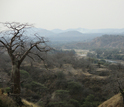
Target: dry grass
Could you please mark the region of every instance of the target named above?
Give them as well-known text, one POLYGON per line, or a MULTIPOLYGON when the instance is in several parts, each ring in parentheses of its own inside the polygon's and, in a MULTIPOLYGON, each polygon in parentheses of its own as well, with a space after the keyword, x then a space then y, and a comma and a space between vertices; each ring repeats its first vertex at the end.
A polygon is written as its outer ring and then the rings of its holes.
POLYGON ((22 99, 22 102, 29 107, 41 107, 39 106, 38 105, 27 101, 28 100, 22 99))
MULTIPOLYGON (((86 75, 84 76, 92 78, 95 79, 93 78, 98 79, 105 79, 109 76, 102 76, 91 74, 88 72, 87 73, 87 69, 84 73, 82 70, 83 69, 75 69, 71 66, 73 65, 67 64, 65 64, 64 63, 63 68, 55 68, 51 70, 55 73, 59 71, 63 71, 64 75, 65 73, 67 80, 69 78, 68 74, 70 73, 74 76, 78 76, 77 77, 81 75, 86 75)), ((101 68, 102 70, 100 71, 104 71, 107 69, 101 68)))
POLYGON ((106 79, 108 77, 106 76, 102 76, 91 74, 88 72, 82 72, 83 75, 84 73, 84 75, 93 79, 106 79))
POLYGON ((104 67, 105 68, 98 68, 95 70, 100 72, 103 71, 109 71, 109 69, 108 69, 104 67))
MULTIPOLYGON (((16 103, 9 97, 5 95, 0 95, 0 99, 3 103, 5 106, 10 107, 16 107, 16 103)), ((21 107, 41 107, 36 104, 29 102, 24 99, 22 99, 22 101, 24 104, 25 105, 21 107)))
POLYGON ((104 102, 100 105, 97 107, 124 107, 122 97, 120 93, 114 96, 108 100, 104 102))

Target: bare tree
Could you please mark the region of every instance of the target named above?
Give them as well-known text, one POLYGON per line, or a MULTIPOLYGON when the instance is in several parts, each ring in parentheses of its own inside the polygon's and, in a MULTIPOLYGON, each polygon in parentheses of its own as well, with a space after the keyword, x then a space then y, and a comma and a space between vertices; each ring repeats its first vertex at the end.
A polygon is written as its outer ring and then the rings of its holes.
POLYGON ((12 94, 16 96, 16 97, 20 95, 21 88, 20 87, 20 66, 26 57, 28 57, 32 59, 32 60, 36 60, 34 58, 34 56, 36 56, 42 60, 44 61, 44 58, 38 53, 47 52, 51 50, 52 49, 48 46, 47 46, 46 42, 49 42, 43 37, 38 36, 40 35, 34 34, 33 33, 34 38, 33 37, 26 36, 26 31, 29 27, 33 27, 32 26, 26 23, 27 24, 22 24, 17 22, 13 22, 11 23, 7 22, 5 23, 1 23, 9 30, 5 31, 2 31, 0 34, 0 45, 1 51, 7 51, 8 54, 11 59, 12 66, 11 77, 11 81, 13 85, 12 88, 12 94), (32 40, 31 38, 32 38, 34 39, 32 40))

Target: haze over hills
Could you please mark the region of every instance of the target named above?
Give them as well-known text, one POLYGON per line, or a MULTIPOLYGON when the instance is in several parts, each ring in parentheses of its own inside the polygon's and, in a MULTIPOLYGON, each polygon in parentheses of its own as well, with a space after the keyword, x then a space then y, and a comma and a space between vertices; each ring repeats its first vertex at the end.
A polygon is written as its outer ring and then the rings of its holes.
POLYGON ((82 42, 90 41, 95 38, 98 37, 99 37, 105 34, 120 34, 118 35, 124 34, 124 29, 86 29, 82 28, 72 29, 62 30, 60 29, 48 30, 40 28, 31 28, 27 30, 27 35, 29 35, 37 33, 37 34, 47 38, 51 41, 58 41, 65 42, 84 41, 82 42))
POLYGON ((55 29, 51 31, 45 29, 37 28, 32 28, 28 30, 32 31, 30 33, 36 32, 40 35, 45 37, 48 38, 49 41, 57 46, 60 45, 63 47, 61 48, 76 49, 82 49, 99 48, 123 48, 124 46, 124 29, 97 29, 93 30, 89 29, 81 29, 83 28, 73 29, 63 30, 59 29, 55 29), (84 33, 81 33, 82 32, 84 33), (66 44, 67 43, 69 44, 66 44))
POLYGON ((26 31, 26 33, 31 35, 36 33, 42 36, 48 36, 56 34, 55 33, 51 31, 45 29, 32 27, 33 28, 28 28, 26 31))
POLYGON ((97 33, 110 34, 116 34, 114 33, 119 34, 124 33, 124 28, 120 29, 114 29, 110 28, 106 29, 108 28, 104 29, 91 29, 81 28, 78 28, 74 29, 69 29, 65 30, 57 29, 50 30, 55 33, 60 33, 70 31, 79 31, 81 33, 97 33))
POLYGON ((32 32, 39 33, 42 35, 47 35, 45 36, 51 35, 63 33, 71 31, 77 31, 81 33, 87 33, 85 34, 89 33, 87 34, 91 33, 95 33, 108 34, 124 34, 124 28, 120 29, 87 29, 83 28, 71 29, 63 30, 59 29, 47 30, 46 29, 31 27, 33 28, 28 29, 32 32))
POLYGON ((124 33, 124 29, 90 29, 80 28, 74 29, 60 30, 62 29, 46 30, 46 29, 31 27, 33 28, 28 28, 26 31, 26 35, 27 35, 31 37, 31 35, 36 34, 37 34, 46 38, 50 41, 53 42, 62 42, 60 43, 64 42, 63 43, 67 42, 65 43, 70 42, 87 42, 92 40, 97 37, 99 37, 106 34, 119 35, 123 35, 124 33))

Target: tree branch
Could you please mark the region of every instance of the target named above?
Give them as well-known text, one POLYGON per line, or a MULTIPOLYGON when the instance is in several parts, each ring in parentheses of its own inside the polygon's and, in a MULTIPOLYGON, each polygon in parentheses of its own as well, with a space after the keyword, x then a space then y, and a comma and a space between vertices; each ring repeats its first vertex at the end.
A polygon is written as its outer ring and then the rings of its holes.
POLYGON ((27 56, 33 60, 34 61, 35 61, 33 57, 28 54, 27 56))
POLYGON ((6 47, 8 49, 7 43, 6 45, 2 40, 0 40, 0 44, 1 42, 5 48, 6 47))
POLYGON ((46 64, 45 65, 45 61, 39 54, 33 53, 32 54, 36 56, 43 61, 45 67, 48 71, 48 68, 46 64))
POLYGON ((20 62, 20 65, 25 58, 27 54, 28 56, 28 54, 30 51, 36 44, 33 45, 24 53, 19 62, 20 62))

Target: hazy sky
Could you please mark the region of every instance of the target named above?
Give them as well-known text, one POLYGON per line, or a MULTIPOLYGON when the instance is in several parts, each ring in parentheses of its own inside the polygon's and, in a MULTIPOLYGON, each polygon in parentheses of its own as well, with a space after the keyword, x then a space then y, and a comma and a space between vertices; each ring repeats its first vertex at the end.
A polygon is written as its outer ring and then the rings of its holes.
POLYGON ((85 28, 93 29, 102 28, 124 28, 124 0, 0 0, 0 22, 11 22, 13 21, 25 23, 27 22, 31 24, 33 24, 37 27, 38 27, 50 30, 53 29, 57 28, 61 29, 76 28, 80 28, 78 27, 85 28))

